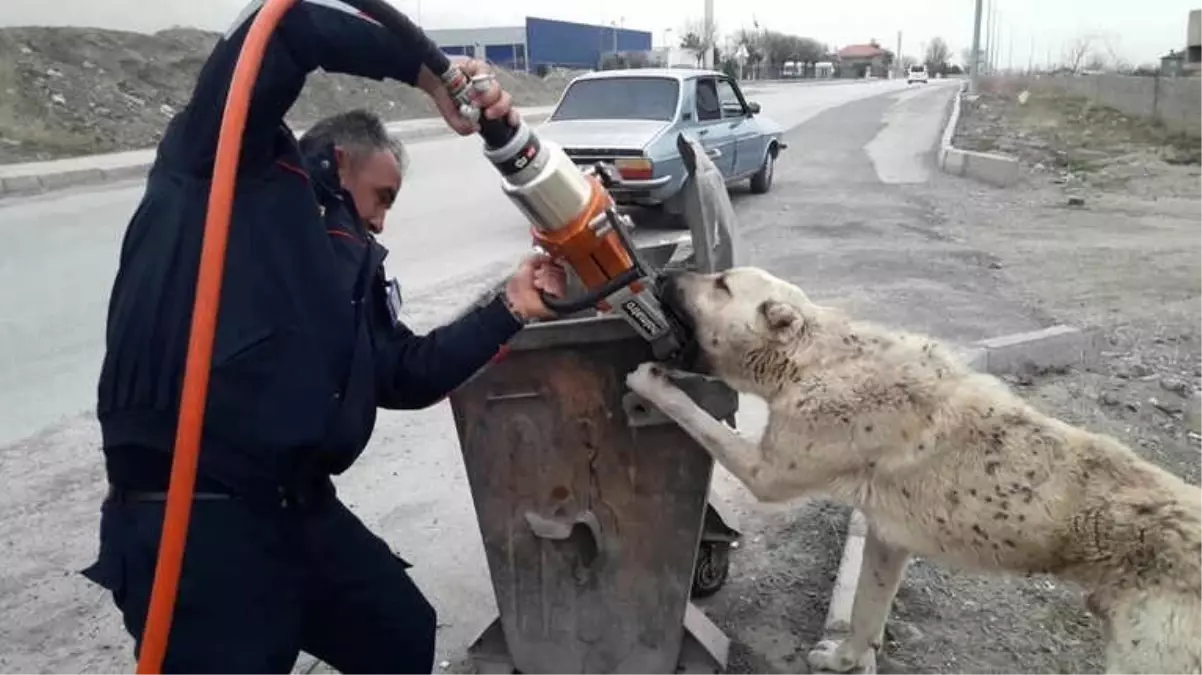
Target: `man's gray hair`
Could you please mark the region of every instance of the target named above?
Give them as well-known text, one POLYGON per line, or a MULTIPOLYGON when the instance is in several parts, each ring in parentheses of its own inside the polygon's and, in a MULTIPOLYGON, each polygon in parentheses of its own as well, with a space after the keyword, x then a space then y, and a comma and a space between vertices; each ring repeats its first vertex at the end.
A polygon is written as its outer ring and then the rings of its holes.
POLYGON ((406 148, 400 140, 392 138, 379 117, 365 109, 355 109, 327 117, 317 122, 304 133, 300 140, 301 153, 306 153, 331 143, 343 148, 350 154, 352 162, 357 164, 371 154, 381 150, 390 150, 396 158, 403 177, 407 174, 409 160, 406 148))

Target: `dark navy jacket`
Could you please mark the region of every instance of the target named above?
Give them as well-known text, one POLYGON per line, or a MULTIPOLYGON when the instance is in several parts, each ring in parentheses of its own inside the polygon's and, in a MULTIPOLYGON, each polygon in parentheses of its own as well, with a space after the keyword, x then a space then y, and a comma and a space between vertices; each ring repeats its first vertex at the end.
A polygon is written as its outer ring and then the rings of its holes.
MULTIPOLYGON (((484 366, 521 327, 498 298, 450 324, 421 337, 392 322, 385 303, 383 261, 387 253, 362 226, 349 195, 341 191, 329 147, 303 158, 283 116, 299 95, 307 74, 317 68, 378 79, 391 78, 414 85, 420 65, 413 51, 373 22, 322 2, 299 2, 282 21, 269 46, 255 87, 245 135, 226 261, 200 463, 203 479, 237 492, 276 491, 290 482, 342 472, 359 456, 372 434, 377 408, 414 409, 433 405, 484 366)), ((98 409, 110 482, 133 489, 164 489, 175 434, 210 181, 223 107, 233 68, 250 22, 248 15, 217 45, 201 71, 190 103, 169 123, 148 178, 145 194, 127 228, 109 306, 105 354, 98 389, 98 409)))

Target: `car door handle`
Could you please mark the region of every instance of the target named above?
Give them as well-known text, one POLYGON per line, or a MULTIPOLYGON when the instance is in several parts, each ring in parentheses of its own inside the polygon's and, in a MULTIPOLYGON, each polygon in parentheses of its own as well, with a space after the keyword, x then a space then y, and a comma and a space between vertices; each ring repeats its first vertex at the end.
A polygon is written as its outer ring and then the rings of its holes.
POLYGON ((708 129, 702 129, 698 131, 698 135, 700 136, 707 135, 709 131, 708 129))

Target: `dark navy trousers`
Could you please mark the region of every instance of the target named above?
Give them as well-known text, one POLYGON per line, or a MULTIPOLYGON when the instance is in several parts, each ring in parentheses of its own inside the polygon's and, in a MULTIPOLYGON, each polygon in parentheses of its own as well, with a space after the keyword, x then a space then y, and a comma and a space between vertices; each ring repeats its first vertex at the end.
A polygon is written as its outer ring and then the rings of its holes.
MULTIPOLYGON (((194 501, 176 607, 163 672, 222 673, 289 673, 302 649, 344 673, 432 673, 437 615, 408 575, 408 564, 375 535, 332 494, 302 507, 251 503, 237 498, 194 501)), ((83 574, 110 591, 139 654, 162 528, 165 502, 126 499, 111 495, 102 506, 99 557, 83 574)))

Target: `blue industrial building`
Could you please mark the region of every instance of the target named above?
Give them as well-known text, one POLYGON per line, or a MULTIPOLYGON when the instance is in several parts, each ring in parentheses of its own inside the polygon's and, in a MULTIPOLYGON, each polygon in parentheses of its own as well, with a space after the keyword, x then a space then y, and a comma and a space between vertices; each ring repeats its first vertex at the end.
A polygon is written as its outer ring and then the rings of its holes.
POLYGON ((467 55, 485 59, 509 69, 535 72, 548 67, 587 69, 597 68, 606 54, 617 52, 650 52, 652 48, 652 34, 647 31, 530 17, 526 17, 524 26, 433 30, 426 31, 446 53, 454 55, 467 55))

